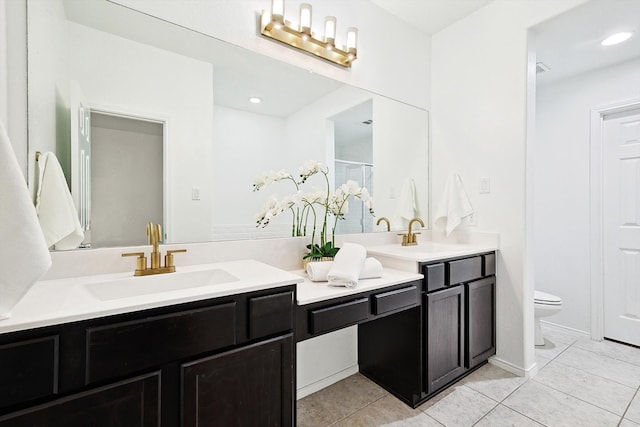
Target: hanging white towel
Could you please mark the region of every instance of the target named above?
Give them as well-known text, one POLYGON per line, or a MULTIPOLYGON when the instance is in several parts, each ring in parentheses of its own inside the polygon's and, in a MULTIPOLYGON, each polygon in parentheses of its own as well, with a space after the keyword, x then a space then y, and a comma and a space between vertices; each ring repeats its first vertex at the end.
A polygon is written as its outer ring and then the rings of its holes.
POLYGON ((53 153, 48 152, 41 155, 38 161, 40 176, 38 192, 36 200, 36 209, 46 242, 49 247, 54 246, 57 250, 76 249, 84 239, 84 234, 81 227, 76 209, 60 164, 53 153))
POLYGON ((448 178, 436 213, 434 222, 435 226, 446 231, 447 236, 458 226, 461 224, 464 218, 474 213, 474 211, 464 187, 461 177, 457 174, 451 173, 448 178))
POLYGON ((51 258, 24 178, 4 128, 0 122, 0 320, 10 317, 10 311, 29 289, 51 266, 51 258))
POLYGON ((344 243, 335 257, 334 263, 327 275, 327 278, 330 286, 342 286, 350 288, 357 286, 359 277, 364 265, 367 253, 365 248, 361 245, 352 243, 344 243))
POLYGON ((400 197, 398 200, 396 210, 393 217, 394 229, 400 229, 405 228, 406 223, 417 216, 416 192, 414 179, 408 178, 403 183, 400 197))
MULTIPOLYGON (((328 274, 334 264, 334 261, 326 261, 324 262, 309 262, 306 267, 306 271, 310 280, 314 282, 326 282, 328 279, 328 274)), ((359 279, 380 278, 383 274, 383 266, 377 259, 369 257, 370 258, 366 258, 364 266, 359 276, 359 279)))

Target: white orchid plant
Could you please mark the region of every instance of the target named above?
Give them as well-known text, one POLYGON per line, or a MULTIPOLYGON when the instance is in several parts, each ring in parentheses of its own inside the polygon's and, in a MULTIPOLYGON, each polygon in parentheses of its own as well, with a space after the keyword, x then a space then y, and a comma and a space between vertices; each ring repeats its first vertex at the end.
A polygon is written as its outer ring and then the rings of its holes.
POLYGON ((308 220, 312 219, 311 243, 307 246, 309 252, 304 258, 314 259, 325 257, 333 257, 340 250, 335 245, 335 231, 338 224, 338 220, 343 219, 348 212, 349 206, 348 199, 352 196, 364 202, 371 215, 374 215, 373 206, 373 199, 366 187, 360 187, 356 181, 350 180, 340 186, 331 194, 328 174, 330 169, 315 161, 307 161, 299 169, 299 180, 295 179, 292 174, 282 170, 276 172, 272 171, 255 179, 253 186, 253 192, 257 191, 275 182, 282 181, 291 181, 295 187, 295 193, 282 197, 272 196, 261 211, 256 217, 258 227, 266 227, 273 218, 287 211, 291 212, 293 217, 292 226, 292 236, 306 236, 308 220), (326 185, 326 190, 316 189, 306 193, 301 190, 301 186, 312 176, 319 173, 323 175, 326 185), (318 214, 323 216, 322 227, 320 231, 320 241, 318 245, 315 241, 318 214), (330 214, 334 217, 330 241, 328 237, 327 224, 330 214))

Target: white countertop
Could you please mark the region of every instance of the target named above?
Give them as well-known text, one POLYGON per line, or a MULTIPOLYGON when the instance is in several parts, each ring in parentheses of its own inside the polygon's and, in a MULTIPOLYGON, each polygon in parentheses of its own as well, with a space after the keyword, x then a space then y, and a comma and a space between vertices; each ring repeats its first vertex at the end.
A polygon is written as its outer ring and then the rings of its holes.
POLYGON ((470 255, 498 250, 497 244, 493 243, 442 243, 430 241, 426 241, 414 246, 403 246, 398 244, 367 247, 367 255, 377 257, 382 256, 396 259, 404 261, 425 262, 455 257, 470 255))
POLYGON ((383 288, 394 285, 416 280, 421 280, 424 275, 388 268, 384 268, 383 273, 383 277, 379 278, 365 279, 360 279, 358 284, 355 288, 337 287, 329 286, 327 282, 313 282, 309 279, 304 270, 298 270, 291 272, 305 279, 297 285, 297 299, 298 305, 304 305, 312 303, 355 294, 362 292, 383 288))
MULTIPOLYGON (((304 282, 300 276, 254 260, 239 260, 235 261, 177 267, 177 273, 170 273, 161 276, 174 276, 179 280, 180 272, 195 272, 204 270, 221 269, 239 279, 232 282, 209 285, 109 300, 101 300, 89 291, 86 285, 132 278, 132 272, 77 277, 37 282, 12 310, 10 319, 0 320, 0 333, 5 333, 130 312, 254 291, 304 282)), ((160 276, 144 276, 132 280, 152 280, 151 278, 160 276)))

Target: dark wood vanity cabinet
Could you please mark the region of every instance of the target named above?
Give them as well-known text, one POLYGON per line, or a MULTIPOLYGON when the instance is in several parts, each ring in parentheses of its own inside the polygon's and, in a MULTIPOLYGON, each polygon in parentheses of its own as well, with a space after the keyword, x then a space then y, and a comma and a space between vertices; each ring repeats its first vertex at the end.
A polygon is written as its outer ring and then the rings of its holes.
POLYGON ((424 276, 422 284, 422 304, 418 312, 407 311, 359 325, 358 354, 361 373, 380 384, 397 397, 415 408, 450 384, 482 364, 495 353, 496 337, 495 329, 496 309, 495 252, 420 264, 420 271, 424 276))
POLYGON ((13 426, 141 426, 291 426, 295 424, 295 352, 293 338, 295 285, 247 293, 26 331, 0 335, 0 427, 13 426))

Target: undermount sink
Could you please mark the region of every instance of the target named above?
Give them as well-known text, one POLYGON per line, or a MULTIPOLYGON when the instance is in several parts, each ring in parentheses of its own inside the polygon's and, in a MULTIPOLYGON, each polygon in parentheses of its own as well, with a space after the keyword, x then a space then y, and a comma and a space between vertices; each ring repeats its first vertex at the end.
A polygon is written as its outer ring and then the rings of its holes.
POLYGON ((132 276, 113 280, 84 284, 85 288, 98 299, 105 301, 179 290, 230 283, 240 280, 237 277, 221 269, 207 269, 209 270, 185 271, 180 271, 173 273, 136 277, 132 276))

